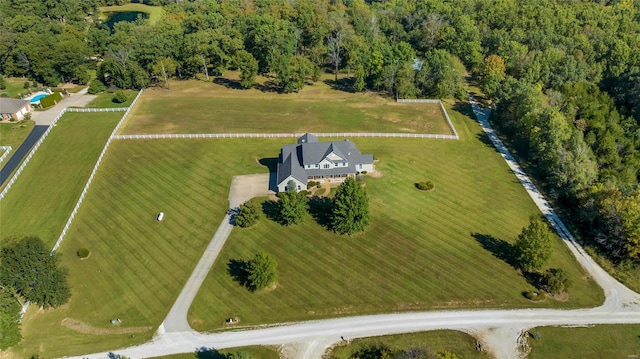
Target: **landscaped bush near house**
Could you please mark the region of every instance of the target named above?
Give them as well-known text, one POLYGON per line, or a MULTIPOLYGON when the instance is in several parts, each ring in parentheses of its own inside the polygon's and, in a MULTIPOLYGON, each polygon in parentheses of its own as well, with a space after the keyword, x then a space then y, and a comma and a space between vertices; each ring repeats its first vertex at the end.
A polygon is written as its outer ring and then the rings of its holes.
POLYGON ((88 92, 90 94, 96 94, 100 92, 102 92, 106 90, 106 86, 100 81, 96 79, 92 79, 89 85, 88 92))
POLYGON ((90 251, 86 248, 79 248, 76 253, 79 258, 84 259, 88 257, 90 253, 90 251))
POLYGON ((56 104, 63 99, 60 93, 61 92, 54 92, 54 93, 48 96, 44 97, 40 99, 40 104, 42 108, 47 108, 52 106, 56 104))
POLYGON ((116 90, 113 97, 112 101, 116 103, 123 103, 127 101, 127 97, 126 93, 122 90, 116 90))
POLYGON ((423 181, 418 183, 415 183, 416 188, 417 188, 424 191, 429 191, 433 190, 435 186, 432 181, 428 180, 427 181, 423 181))
POLYGON ((310 188, 317 186, 319 186, 320 183, 316 181, 310 181, 307 183, 307 187, 310 188))

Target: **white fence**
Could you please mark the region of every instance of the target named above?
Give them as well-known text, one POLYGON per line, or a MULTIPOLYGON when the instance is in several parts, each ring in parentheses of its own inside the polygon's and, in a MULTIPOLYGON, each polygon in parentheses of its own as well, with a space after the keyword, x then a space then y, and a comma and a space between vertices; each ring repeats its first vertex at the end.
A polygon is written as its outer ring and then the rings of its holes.
POLYGON ((4 151, 2 155, 0 155, 0 163, 2 163, 12 150, 12 147, 10 146, 0 146, 0 151, 4 151))
MULTIPOLYGON (((152 134, 130 135, 117 135, 112 139, 222 139, 245 138, 296 138, 302 136, 304 133, 210 133, 206 134, 152 134)), ((446 139, 458 140, 457 135, 429 134, 397 133, 348 133, 313 133, 319 137, 328 137, 351 138, 359 137, 380 138, 413 138, 446 139)))
POLYGON ((67 108, 67 112, 120 112, 127 111, 128 107, 119 107, 115 108, 67 108))
POLYGON ((442 112, 445 117, 450 128, 456 140, 459 139, 457 132, 451 121, 451 120, 441 100, 437 99, 397 99, 396 101, 400 103, 438 103, 442 112))
POLYGON ((113 130, 106 142, 104 147, 97 160, 88 179, 78 200, 63 229, 52 250, 51 253, 54 253, 58 248, 65 236, 82 203, 85 196, 101 163, 101 162, 105 155, 112 140, 131 110, 138 100, 143 91, 142 89, 139 92, 129 107, 128 107, 120 120, 113 130))
POLYGON ((1 193, 0 191, 0 200, 3 199, 8 191, 27 165, 42 143, 46 138, 59 119, 63 116, 66 111, 66 107, 53 121, 51 124, 40 138, 33 147, 32 149, 5 187, 1 193))

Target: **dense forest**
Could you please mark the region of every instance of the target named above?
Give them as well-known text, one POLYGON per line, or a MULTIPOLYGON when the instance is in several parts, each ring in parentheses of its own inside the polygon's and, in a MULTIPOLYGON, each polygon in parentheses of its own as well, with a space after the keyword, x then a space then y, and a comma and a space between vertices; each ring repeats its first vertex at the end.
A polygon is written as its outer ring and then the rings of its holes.
POLYGON ((257 73, 271 76, 276 87, 283 92, 295 92, 325 72, 340 74, 352 91, 378 91, 394 97, 430 97, 466 99, 466 81, 476 81, 494 108, 494 121, 552 198, 565 209, 581 237, 622 267, 636 266, 640 260, 640 0, 419 0, 239 0, 147 1, 164 8, 162 19, 153 23, 147 20, 117 23, 111 30, 99 16, 98 6, 122 4, 120 0, 0 0, 0 75, 25 77, 49 85, 71 80, 90 84, 93 92, 105 88, 137 88, 167 85, 170 78, 200 78, 206 81, 231 69, 240 71, 242 87, 252 87, 257 73))

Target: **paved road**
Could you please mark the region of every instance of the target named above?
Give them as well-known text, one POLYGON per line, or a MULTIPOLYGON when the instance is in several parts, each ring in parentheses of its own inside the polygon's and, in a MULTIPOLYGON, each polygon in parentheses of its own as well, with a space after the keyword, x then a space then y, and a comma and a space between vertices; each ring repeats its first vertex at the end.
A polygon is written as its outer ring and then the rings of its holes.
POLYGON ((4 184, 4 182, 10 178, 11 173, 19 166, 23 159, 28 154, 31 149, 40 138, 46 131, 49 126, 47 125, 36 125, 24 141, 17 150, 13 153, 8 161, 4 165, 0 171, 0 185, 4 184))
POLYGON ((268 190, 269 184, 269 174, 256 174, 256 175, 234 176, 230 188, 229 201, 231 210, 224 217, 203 255, 199 261, 169 313, 159 328, 158 333, 171 333, 191 331, 192 330, 188 323, 187 318, 188 311, 210 269, 225 243, 233 228, 232 219, 233 209, 235 209, 248 200, 254 197, 267 195, 274 193, 268 190))
MULTIPOLYGON (((341 336, 355 338, 440 329, 460 330, 474 334, 493 355, 500 359, 520 358, 523 354, 518 351, 517 339, 523 331, 536 326, 557 325, 623 324, 640 323, 640 295, 630 290, 610 276, 589 257, 566 229, 551 207, 522 170, 494 132, 488 121, 490 110, 481 108, 472 100, 473 109, 484 130, 542 212, 549 220, 584 268, 604 290, 606 297, 605 303, 597 308, 573 310, 532 309, 422 312, 352 317, 298 323, 253 330, 205 334, 187 330, 176 332, 159 331, 153 340, 140 346, 118 350, 117 353, 134 358, 144 358, 184 352, 192 352, 197 348, 206 347, 219 349, 251 345, 276 345, 297 343, 299 358, 317 359, 321 357, 328 346, 341 341, 341 336)), ((82 356, 88 358, 108 358, 108 352, 82 356)))

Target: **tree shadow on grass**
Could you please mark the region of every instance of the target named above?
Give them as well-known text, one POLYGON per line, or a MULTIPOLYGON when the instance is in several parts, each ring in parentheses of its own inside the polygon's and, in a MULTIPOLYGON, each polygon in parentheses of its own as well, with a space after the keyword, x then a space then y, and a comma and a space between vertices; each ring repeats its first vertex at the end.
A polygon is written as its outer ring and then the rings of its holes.
POLYGON ((209 348, 202 346, 204 347, 197 348, 195 352, 195 358, 198 359, 224 359, 227 357, 215 349, 213 348, 209 348))
POLYGON ((257 83, 253 87, 263 92, 276 92, 280 93, 282 91, 281 90, 274 81, 272 81, 268 80, 261 84, 257 83))
POLYGON ((279 213, 279 207, 277 201, 267 200, 262 203, 262 210, 265 215, 267 218, 276 222, 280 223, 281 221, 279 213))
POLYGON ((331 230, 331 218, 332 204, 330 198, 326 197, 312 196, 308 202, 309 212, 315 221, 322 226, 330 230, 331 230))
POLYGON ((354 82, 352 78, 348 78, 344 77, 346 78, 340 78, 336 81, 332 79, 325 79, 323 82, 335 90, 351 93, 355 92, 353 88, 353 82, 354 82))
POLYGON ((471 104, 465 101, 456 101, 453 106, 452 109, 474 120, 476 120, 476 118, 472 108, 471 104))
POLYGON ((538 272, 532 272, 522 271, 523 276, 529 284, 530 284, 539 290, 544 290, 545 288, 545 282, 544 275, 538 272))
POLYGON ((241 85, 239 80, 235 80, 222 77, 217 77, 213 79, 213 83, 224 86, 231 89, 236 89, 240 90, 244 88, 241 85))
POLYGON ((514 246, 507 242, 503 240, 499 239, 487 234, 471 233, 471 234, 482 247, 492 253, 496 257, 502 260, 506 263, 517 269, 515 261, 515 255, 514 246))
POLYGON ((231 259, 227 264, 227 271, 230 276, 239 284, 244 287, 249 287, 249 279, 248 264, 246 261, 235 259, 231 259))

